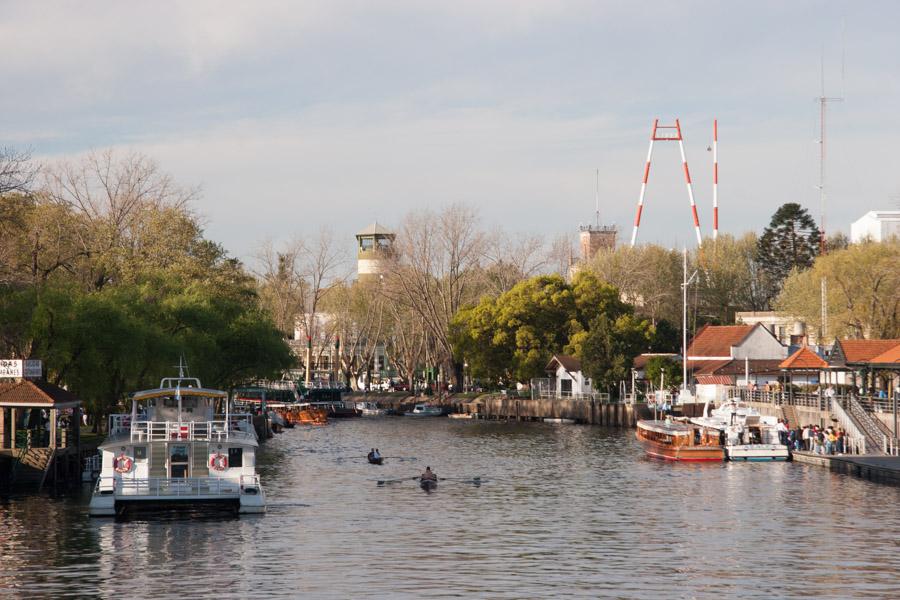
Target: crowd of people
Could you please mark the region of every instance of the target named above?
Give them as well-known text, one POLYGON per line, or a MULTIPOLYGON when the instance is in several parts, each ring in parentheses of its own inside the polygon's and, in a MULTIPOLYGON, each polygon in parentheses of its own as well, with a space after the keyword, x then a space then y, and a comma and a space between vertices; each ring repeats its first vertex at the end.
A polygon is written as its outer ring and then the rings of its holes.
POLYGON ((786 420, 779 419, 778 429, 781 442, 794 450, 812 452, 818 454, 828 455, 843 454, 849 451, 846 433, 843 428, 829 426, 824 428, 817 425, 807 425, 790 428, 786 420))

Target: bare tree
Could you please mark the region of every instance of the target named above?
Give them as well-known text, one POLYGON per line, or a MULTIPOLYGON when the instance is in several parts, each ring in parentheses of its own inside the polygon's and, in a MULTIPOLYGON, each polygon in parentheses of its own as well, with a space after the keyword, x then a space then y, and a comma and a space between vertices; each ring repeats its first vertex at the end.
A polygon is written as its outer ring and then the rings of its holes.
POLYGON ((411 214, 404 220, 395 244, 396 257, 392 264, 387 288, 395 300, 407 306, 417 314, 438 349, 437 363, 452 366, 454 382, 460 389, 462 381, 462 364, 455 359, 449 332, 451 320, 460 308, 477 297, 476 280, 486 248, 486 235, 478 229, 478 219, 473 209, 461 204, 453 204, 439 213, 427 211, 411 214))
POLYGON ((78 232, 81 252, 90 258, 88 278, 95 289, 101 288, 121 271, 124 263, 140 255, 139 248, 148 242, 157 243, 145 230, 147 212, 160 213, 170 209, 186 214, 191 200, 196 196, 196 190, 180 187, 149 158, 141 154, 131 153, 120 157, 111 150, 96 153, 91 153, 76 163, 62 162, 44 169, 43 192, 47 198, 68 208, 87 224, 78 232))
POLYGON ((414 311, 407 306, 389 299, 386 304, 391 321, 387 337, 387 349, 392 363, 396 368, 400 377, 408 383, 410 391, 414 390, 416 369, 422 362, 424 356, 426 343, 425 329, 421 320, 414 311))
POLYGON ((27 150, 19 150, 9 147, 0 147, 0 195, 12 192, 27 193, 30 189, 39 167, 32 161, 31 152, 27 150))
POLYGON ((535 234, 510 234, 497 229, 485 238, 485 253, 484 284, 487 291, 493 295, 499 295, 509 290, 518 282, 540 273, 549 264, 549 257, 544 247, 543 238, 535 234))

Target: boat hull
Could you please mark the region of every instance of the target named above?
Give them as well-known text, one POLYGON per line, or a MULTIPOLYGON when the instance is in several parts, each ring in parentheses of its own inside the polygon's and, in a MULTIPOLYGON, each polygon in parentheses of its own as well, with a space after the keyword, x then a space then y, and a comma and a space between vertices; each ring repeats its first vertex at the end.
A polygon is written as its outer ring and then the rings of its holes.
POLYGON ((378 458, 368 458, 368 462, 371 464, 376 465, 382 465, 384 460, 382 456, 378 458))
POLYGON ((429 479, 420 479, 420 486, 423 490, 430 491, 437 489, 437 481, 429 479))
POLYGON ((788 448, 782 445, 768 444, 747 444, 749 445, 726 446, 726 452, 728 459, 734 462, 750 462, 785 461, 789 460, 790 456, 788 448))
POLYGON ((690 446, 682 447, 674 447, 642 441, 646 455, 652 458, 670 461, 689 462, 722 462, 725 458, 724 451, 720 448, 716 448, 694 447, 690 446))
POLYGON ((725 452, 724 447, 714 442, 718 439, 718 432, 707 428, 698 428, 686 423, 675 423, 668 419, 664 421, 639 421, 636 433, 636 437, 643 447, 648 457, 675 462, 721 462, 725 460, 725 452))

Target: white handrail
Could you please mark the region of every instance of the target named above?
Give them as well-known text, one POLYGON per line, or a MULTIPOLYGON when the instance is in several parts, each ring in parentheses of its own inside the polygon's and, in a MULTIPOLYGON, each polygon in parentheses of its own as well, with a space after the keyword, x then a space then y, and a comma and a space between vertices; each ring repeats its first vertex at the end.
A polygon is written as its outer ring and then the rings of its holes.
POLYGON ((156 477, 136 479, 113 476, 99 477, 95 487, 95 493, 111 490, 118 496, 180 497, 187 496, 237 496, 243 493, 256 493, 260 485, 258 475, 243 475, 238 477, 179 478, 156 477))

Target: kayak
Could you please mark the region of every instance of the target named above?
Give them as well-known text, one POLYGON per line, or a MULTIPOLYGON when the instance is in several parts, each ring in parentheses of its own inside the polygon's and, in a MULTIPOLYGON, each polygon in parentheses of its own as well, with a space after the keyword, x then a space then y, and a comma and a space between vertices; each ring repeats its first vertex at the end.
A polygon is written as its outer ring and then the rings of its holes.
POLYGON ((437 480, 433 479, 420 479, 420 485, 422 489, 428 491, 436 489, 437 485, 437 480))

